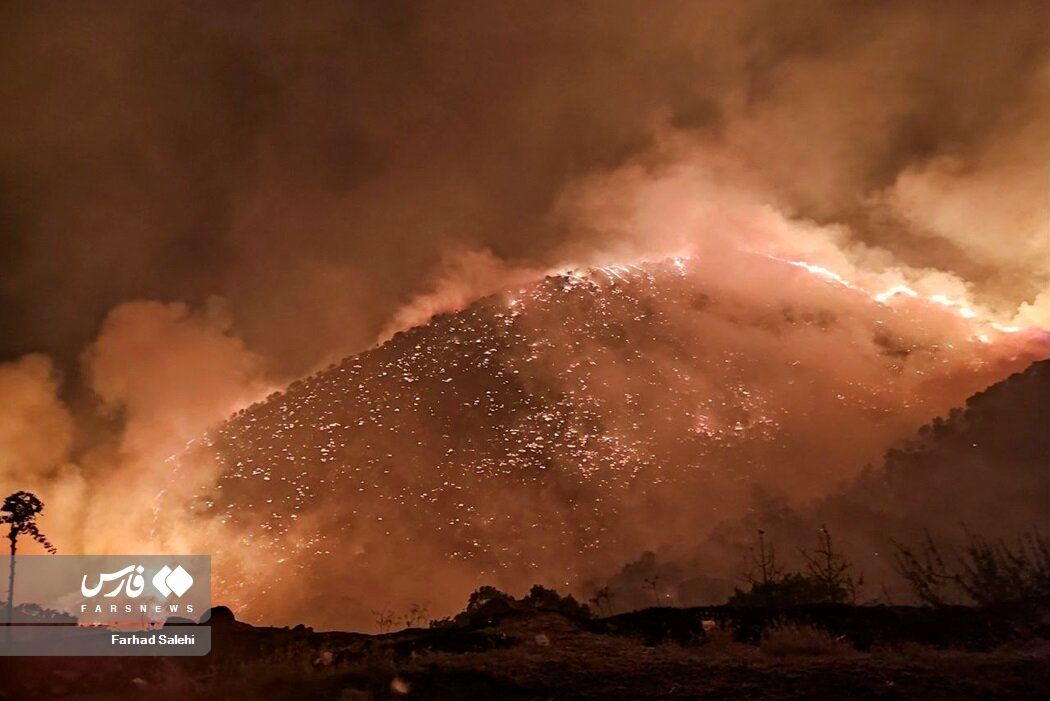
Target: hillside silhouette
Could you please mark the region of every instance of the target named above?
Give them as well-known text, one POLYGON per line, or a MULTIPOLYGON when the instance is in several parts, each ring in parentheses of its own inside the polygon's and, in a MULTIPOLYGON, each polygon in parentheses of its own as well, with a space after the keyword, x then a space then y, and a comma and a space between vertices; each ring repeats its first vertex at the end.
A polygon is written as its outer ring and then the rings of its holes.
MULTIPOLYGON (((865 468, 858 476, 830 494, 804 505, 791 505, 781 498, 765 494, 746 517, 721 524, 711 537, 697 546, 697 555, 685 565, 665 566, 659 572, 679 573, 678 581, 689 590, 689 573, 717 571, 729 553, 743 551, 751 545, 756 529, 764 528, 790 563, 798 564, 797 549, 809 547, 818 528, 828 525, 845 551, 857 561, 871 583, 866 598, 878 598, 886 584, 890 593, 908 601, 907 591, 896 570, 894 541, 913 544, 932 538, 952 565, 975 534, 992 543, 1001 540, 1013 547, 1025 533, 1038 533, 1047 521, 1050 493, 1050 360, 1042 360, 969 397, 964 404, 929 422, 887 451, 882 460, 865 468)), ((687 590, 681 598, 687 602, 695 601, 687 590)))
POLYGON ((825 495, 919 425, 1044 352, 1042 341, 1017 335, 989 345, 975 338, 980 327, 942 306, 906 299, 888 303, 785 262, 750 256, 743 263, 670 260, 645 266, 609 267, 545 278, 533 286, 480 300, 463 311, 444 315, 294 384, 232 418, 173 459, 175 480, 201 480, 192 505, 197 518, 211 521, 220 590, 251 616, 336 625, 369 625, 375 607, 429 602, 432 610, 446 609, 483 581, 512 589, 524 582, 571 588, 616 569, 645 550, 690 550, 715 526, 752 508, 755 486, 801 501, 825 495), (759 296, 745 273, 761 275, 769 296, 759 296))

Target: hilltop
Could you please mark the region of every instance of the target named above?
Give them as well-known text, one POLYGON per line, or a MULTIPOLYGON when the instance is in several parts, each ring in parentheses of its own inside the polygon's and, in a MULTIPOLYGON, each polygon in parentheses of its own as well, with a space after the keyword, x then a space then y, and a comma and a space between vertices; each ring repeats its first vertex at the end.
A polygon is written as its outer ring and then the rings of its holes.
POLYGON ((536 582, 568 589, 615 570, 647 549, 691 548, 715 525, 746 511, 757 486, 799 500, 827 495, 920 425, 1046 350, 1014 336, 986 344, 980 327, 943 306, 905 299, 887 303, 795 265, 753 256, 737 267, 678 260, 552 276, 529 287, 480 300, 461 312, 443 315, 292 385, 219 426, 175 460, 175 475, 198 475, 201 464, 216 478, 203 483, 194 500, 195 519, 207 519, 213 536, 206 549, 216 554, 218 590, 254 618, 369 627, 377 609, 427 605, 439 613, 483 581, 511 589, 536 582), (775 295, 756 298, 752 275, 775 295))

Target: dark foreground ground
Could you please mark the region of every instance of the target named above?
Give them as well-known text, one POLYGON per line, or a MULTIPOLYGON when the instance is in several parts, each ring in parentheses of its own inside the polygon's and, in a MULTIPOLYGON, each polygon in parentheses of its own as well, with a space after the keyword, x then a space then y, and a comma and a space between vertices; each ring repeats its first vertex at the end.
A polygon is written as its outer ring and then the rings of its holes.
POLYGON ((409 630, 378 636, 253 627, 236 621, 222 608, 213 616, 213 653, 205 658, 61 658, 9 659, 0 661, 0 699, 296 699, 370 700, 377 699, 898 699, 1043 699, 1050 688, 1050 604, 1038 602, 997 609, 918 609, 903 607, 812 606, 772 611, 757 609, 654 609, 598 620, 584 620, 553 611, 484 610, 453 628, 409 630))

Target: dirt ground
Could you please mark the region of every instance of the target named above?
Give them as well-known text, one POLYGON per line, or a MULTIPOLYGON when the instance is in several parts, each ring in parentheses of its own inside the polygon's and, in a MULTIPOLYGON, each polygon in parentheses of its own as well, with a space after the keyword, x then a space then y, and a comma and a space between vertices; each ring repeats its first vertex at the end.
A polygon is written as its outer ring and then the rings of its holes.
POLYGON ((1050 641, 1030 636, 978 650, 907 642, 875 645, 862 651, 844 637, 807 623, 773 627, 757 641, 743 642, 731 626, 696 620, 699 634, 690 640, 652 642, 624 627, 647 621, 644 612, 613 624, 580 622, 556 613, 511 614, 466 630, 415 629, 379 636, 345 633, 316 633, 305 628, 287 629, 256 628, 234 621, 214 625, 213 653, 205 658, 29 658, 0 660, 0 699, 231 699, 373 701, 384 699, 505 699, 510 700, 589 699, 1043 699, 1050 684, 1050 641))

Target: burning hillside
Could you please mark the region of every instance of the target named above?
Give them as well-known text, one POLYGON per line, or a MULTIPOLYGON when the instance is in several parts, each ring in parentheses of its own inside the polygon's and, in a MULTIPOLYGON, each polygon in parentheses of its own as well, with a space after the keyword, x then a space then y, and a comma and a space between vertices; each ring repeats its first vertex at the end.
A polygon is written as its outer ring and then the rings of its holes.
POLYGON ((481 582, 516 590, 536 582, 572 589, 585 578, 607 574, 645 550, 694 544, 717 523, 745 512, 755 486, 798 500, 826 494, 919 425, 1047 351, 1042 335, 993 328, 942 302, 905 294, 873 295, 798 264, 743 254, 714 266, 688 259, 551 276, 531 287, 482 299, 461 312, 444 315, 302 381, 240 413, 174 458, 176 479, 167 496, 193 487, 196 517, 209 524, 206 548, 216 553, 218 595, 252 617, 330 625, 369 625, 374 609, 422 604, 441 614, 481 582), (777 297, 757 300, 751 291, 756 275, 777 297), (196 490, 201 469, 216 476, 196 490))

